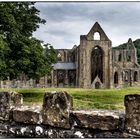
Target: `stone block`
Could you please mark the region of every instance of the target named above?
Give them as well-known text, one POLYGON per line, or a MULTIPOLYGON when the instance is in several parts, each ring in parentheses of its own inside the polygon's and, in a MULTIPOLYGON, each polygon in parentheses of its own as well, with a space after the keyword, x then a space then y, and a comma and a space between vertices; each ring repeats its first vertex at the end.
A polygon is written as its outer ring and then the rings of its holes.
POLYGON ((47 92, 46 94, 45 92, 44 98, 42 112, 43 124, 46 124, 57 127, 68 128, 70 127, 69 120, 70 110, 72 106, 72 97, 68 94, 65 92, 47 92))
POLYGON ((27 106, 20 106, 22 107, 17 107, 12 110, 13 118, 14 121, 17 122, 32 124, 38 124, 42 123, 42 119, 41 115, 40 111, 41 113, 41 107, 39 106, 31 106, 33 107, 29 106, 31 107, 27 106))
POLYGON ((14 91, 12 91, 10 92, 11 96, 11 105, 16 106, 21 106, 23 103, 23 95, 14 91))
POLYGON ((16 92, 6 91, 1 91, 0 94, 0 120, 9 120, 10 112, 10 111, 14 106, 18 106, 22 105, 23 100, 22 95, 16 92))
POLYGON ((129 94, 131 95, 126 95, 125 98, 124 102, 125 106, 125 110, 126 114, 125 119, 125 129, 130 133, 140 135, 140 95, 136 94, 129 94))
POLYGON ((79 110, 75 111, 77 110, 73 111, 72 110, 71 116, 73 121, 73 125, 78 127, 89 128, 104 130, 114 130, 119 129, 120 123, 120 113, 118 112, 106 110, 102 111, 104 110, 79 110))

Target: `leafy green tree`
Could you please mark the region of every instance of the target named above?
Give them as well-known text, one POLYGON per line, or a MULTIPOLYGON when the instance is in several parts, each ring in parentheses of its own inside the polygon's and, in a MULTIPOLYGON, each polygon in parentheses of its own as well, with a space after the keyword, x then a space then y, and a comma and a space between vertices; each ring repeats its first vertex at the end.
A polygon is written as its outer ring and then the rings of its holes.
POLYGON ((52 47, 46 51, 46 48, 44 52, 44 50, 42 46, 41 45, 42 42, 32 37, 32 33, 38 29, 40 24, 45 24, 45 20, 40 18, 39 14, 39 10, 36 9, 34 5, 36 3, 32 2, 10 2, 6 3, 2 2, 0 4, 0 34, 2 34, 6 42, 9 49, 7 56, 8 61, 6 63, 4 67, 8 66, 7 67, 7 70, 9 74, 10 79, 14 79, 17 78, 22 75, 27 75, 29 78, 38 79, 43 76, 47 74, 51 69, 54 58, 54 50, 52 47))
POLYGON ((8 77, 7 66, 6 61, 7 61, 6 57, 7 59, 7 54, 9 49, 6 42, 4 41, 2 35, 0 35, 0 80, 3 80, 7 78, 8 77))
MULTIPOLYGON (((24 74, 28 75, 29 78, 37 79, 37 80, 41 77, 46 76, 44 75, 49 74, 52 69, 52 64, 57 62, 57 54, 55 50, 54 50, 52 46, 48 46, 44 45, 45 48, 43 48, 40 41, 35 39, 36 38, 32 38, 30 42, 30 47, 28 51, 28 48, 25 48, 25 54, 23 56, 23 60, 20 60, 26 63, 25 64, 25 71, 26 73, 24 74), (30 59, 25 59, 28 58, 30 59), (29 66, 26 66, 27 65, 29 66)), ((22 62, 19 62, 19 66, 21 63, 22 62)))
POLYGON ((55 50, 54 49, 52 45, 50 44, 45 44, 44 47, 45 47, 44 51, 46 59, 47 60, 45 60, 48 66, 46 67, 48 67, 47 72, 49 75, 50 73, 50 72, 53 68, 52 64, 56 63, 58 61, 57 54, 58 56, 58 52, 55 50))

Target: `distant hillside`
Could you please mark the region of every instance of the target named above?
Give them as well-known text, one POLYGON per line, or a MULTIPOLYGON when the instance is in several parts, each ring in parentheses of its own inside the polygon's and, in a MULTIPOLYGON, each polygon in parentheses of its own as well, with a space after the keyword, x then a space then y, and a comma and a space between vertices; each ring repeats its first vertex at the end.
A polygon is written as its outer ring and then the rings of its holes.
MULTIPOLYGON (((134 41, 133 42, 137 50, 138 63, 140 64, 140 39, 138 39, 134 41)), ((124 43, 118 46, 113 48, 113 49, 126 48, 126 44, 128 43, 124 43)))

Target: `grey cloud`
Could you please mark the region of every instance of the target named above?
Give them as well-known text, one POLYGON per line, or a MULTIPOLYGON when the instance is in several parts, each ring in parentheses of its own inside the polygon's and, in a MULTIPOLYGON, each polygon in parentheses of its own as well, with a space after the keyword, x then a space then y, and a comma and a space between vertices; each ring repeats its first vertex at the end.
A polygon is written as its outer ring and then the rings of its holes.
POLYGON ((77 43, 79 44, 79 38, 81 34, 87 34, 87 33, 93 25, 95 21, 98 21, 101 25, 113 43, 113 46, 117 45, 126 41, 128 36, 134 38, 139 37, 140 35, 140 27, 139 29, 140 21, 140 2, 91 2, 87 3, 85 2, 81 3, 77 2, 74 3, 70 2, 42 2, 44 3, 38 2, 37 1, 36 6, 41 12, 40 13, 41 17, 46 19, 47 20, 47 24, 41 28, 35 33, 34 33, 36 37, 38 37, 47 42, 49 41, 53 43, 56 48, 62 46, 60 47, 65 48, 68 46, 72 46, 77 43))
MULTIPOLYGON (((50 29, 49 33, 48 34, 59 36, 70 36, 71 34, 72 33, 59 29, 55 30, 57 29, 50 29)), ((47 31, 46 32, 47 34, 47 31)))
POLYGON ((46 2, 43 7, 38 6, 36 7, 40 8, 42 12, 43 10, 44 16, 48 17, 48 19, 57 21, 70 20, 74 19, 75 20, 93 18, 98 18, 103 20, 107 20, 111 19, 114 21, 118 21, 117 19, 120 17, 124 17, 124 16, 126 17, 118 20, 126 19, 129 19, 130 15, 132 12, 138 15, 138 13, 136 13, 140 10, 137 8, 136 10, 135 8, 138 4, 140 7, 140 3, 112 3, 94 3, 92 2, 87 4, 83 3, 73 3, 75 4, 69 3, 58 3, 57 5, 52 3, 52 6, 48 6, 50 5, 46 2))

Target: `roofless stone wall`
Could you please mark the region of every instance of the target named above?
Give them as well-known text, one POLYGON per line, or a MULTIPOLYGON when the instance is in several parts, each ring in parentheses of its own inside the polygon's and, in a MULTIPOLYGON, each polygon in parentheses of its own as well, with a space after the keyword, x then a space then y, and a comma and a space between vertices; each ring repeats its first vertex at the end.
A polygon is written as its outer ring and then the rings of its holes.
POLYGON ((44 94, 43 105, 41 106, 25 106, 22 102, 23 98, 21 94, 14 92, 0 92, 0 137, 11 137, 9 138, 18 137, 22 137, 39 138, 43 137, 50 138, 140 138, 140 95, 129 95, 125 96, 125 104, 126 108, 125 113, 120 111, 100 110, 73 110, 73 104, 72 97, 68 93, 64 92, 48 92, 44 94))

